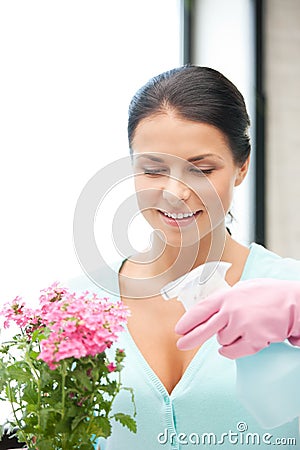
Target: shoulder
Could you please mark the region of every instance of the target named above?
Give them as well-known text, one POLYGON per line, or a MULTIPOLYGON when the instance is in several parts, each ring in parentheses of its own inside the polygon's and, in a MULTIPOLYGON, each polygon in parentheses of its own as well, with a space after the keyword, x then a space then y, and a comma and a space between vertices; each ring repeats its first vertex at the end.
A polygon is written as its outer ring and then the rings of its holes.
POLYGON ((101 297, 107 297, 119 299, 119 276, 118 278, 119 271, 124 261, 125 260, 121 259, 110 263, 103 265, 96 270, 91 271, 90 273, 84 272, 75 275, 67 280, 65 284, 68 289, 75 292, 82 292, 87 291, 91 293, 94 293, 101 297))
POLYGON ((295 259, 281 256, 267 249, 263 246, 255 243, 250 244, 250 252, 243 273, 242 279, 259 278, 274 278, 292 280, 300 279, 300 261, 295 259))

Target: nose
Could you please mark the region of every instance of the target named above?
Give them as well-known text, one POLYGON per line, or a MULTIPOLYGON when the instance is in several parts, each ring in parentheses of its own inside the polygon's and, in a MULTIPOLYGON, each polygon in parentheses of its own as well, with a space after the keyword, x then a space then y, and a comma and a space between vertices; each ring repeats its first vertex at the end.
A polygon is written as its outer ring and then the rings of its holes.
POLYGON ((163 198, 169 202, 172 206, 176 206, 183 202, 187 201, 190 196, 191 192, 189 187, 179 180, 171 177, 168 177, 168 181, 164 187, 163 192, 163 198))

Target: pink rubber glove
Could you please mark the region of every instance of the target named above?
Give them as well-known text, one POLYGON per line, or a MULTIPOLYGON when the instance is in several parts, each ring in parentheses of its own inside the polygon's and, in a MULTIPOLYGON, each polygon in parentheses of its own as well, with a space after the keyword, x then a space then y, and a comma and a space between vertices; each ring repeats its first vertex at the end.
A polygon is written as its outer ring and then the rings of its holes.
POLYGON ((183 315, 176 325, 175 332, 183 336, 177 341, 177 347, 182 350, 187 350, 202 344, 216 333, 218 342, 222 346, 219 350, 220 354, 229 358, 234 359, 255 353, 274 342, 281 342, 288 338, 291 344, 300 346, 300 281, 292 281, 260 278, 239 282, 230 289, 223 289, 202 300, 183 315))

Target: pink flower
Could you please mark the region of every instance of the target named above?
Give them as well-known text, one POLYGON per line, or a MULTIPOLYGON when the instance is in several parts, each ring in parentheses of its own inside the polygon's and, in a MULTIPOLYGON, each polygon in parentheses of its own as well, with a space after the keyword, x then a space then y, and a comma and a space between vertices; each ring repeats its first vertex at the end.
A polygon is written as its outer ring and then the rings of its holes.
MULTIPOLYGON (((114 304, 110 303, 107 298, 100 298, 95 294, 90 295, 88 291, 78 296, 65 290, 61 290, 61 295, 55 300, 49 303, 45 303, 43 298, 43 319, 45 324, 50 331, 49 337, 41 341, 41 346, 42 350, 39 358, 50 364, 54 364, 63 359, 73 357, 78 358, 88 356, 94 356, 104 351, 114 342, 118 339, 118 333, 124 330, 123 324, 126 322, 129 312, 122 302, 114 304)), ((55 284, 55 289, 57 292, 57 287, 55 284)))
POLYGON ((3 323, 4 328, 8 328, 12 322, 21 327, 24 327, 29 324, 35 315, 32 309, 26 307, 24 302, 23 302, 21 297, 17 296, 11 303, 5 303, 0 313, 0 314, 4 319, 4 325, 3 323))
POLYGON ((62 295, 64 295, 67 291, 67 289, 59 286, 59 282, 55 282, 50 286, 40 291, 41 293, 39 300, 41 306, 46 305, 50 302, 56 301, 60 299, 62 295))
MULTIPOLYGON (((84 292, 78 295, 69 291, 55 282, 48 288, 41 291, 40 300, 40 308, 34 310, 27 308, 21 298, 17 296, 11 304, 6 304, 0 313, 5 319, 4 324, 7 328, 12 321, 25 330, 26 334, 30 337, 33 331, 37 329, 44 330, 47 337, 40 342, 41 351, 38 358, 46 362, 51 369, 55 369, 59 361, 69 358, 79 358, 89 356, 94 356, 105 351, 109 347, 118 339, 118 333, 124 330, 124 324, 127 320, 130 311, 122 302, 112 303, 106 298, 100 298, 94 293, 84 292)), ((113 372, 114 366, 109 365, 113 372)))
POLYGON ((116 370, 116 365, 112 362, 107 365, 107 370, 108 368, 109 372, 112 372, 116 370))

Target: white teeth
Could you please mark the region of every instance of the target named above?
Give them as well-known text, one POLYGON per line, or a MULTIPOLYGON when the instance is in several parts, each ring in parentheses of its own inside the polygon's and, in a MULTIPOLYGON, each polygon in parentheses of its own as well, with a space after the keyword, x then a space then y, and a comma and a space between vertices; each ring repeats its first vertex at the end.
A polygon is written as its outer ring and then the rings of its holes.
POLYGON ((171 218, 176 219, 181 219, 189 217, 193 217, 192 216, 197 213, 196 212, 186 213, 177 213, 179 214, 174 213, 170 213, 164 212, 164 215, 171 218))

